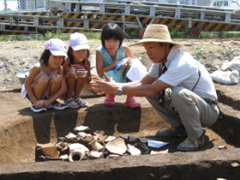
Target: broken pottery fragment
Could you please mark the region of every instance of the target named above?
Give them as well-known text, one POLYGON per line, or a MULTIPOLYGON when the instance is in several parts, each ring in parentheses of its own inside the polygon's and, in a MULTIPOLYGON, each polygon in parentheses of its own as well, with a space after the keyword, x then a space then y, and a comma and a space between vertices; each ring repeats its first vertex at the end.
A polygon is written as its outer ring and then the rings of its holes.
POLYGON ((102 142, 106 142, 104 141, 109 137, 106 135, 98 135, 94 137, 97 137, 95 138, 102 142))
POLYGON ((101 152, 93 150, 94 151, 90 151, 90 153, 88 155, 92 158, 96 159, 104 157, 103 156, 103 152, 101 152))
POLYGON ((128 152, 132 155, 140 155, 141 153, 141 151, 137 148, 130 144, 127 145, 128 148, 128 152))
POLYGON ((81 140, 86 141, 84 142, 89 143, 93 141, 94 139, 95 141, 95 137, 93 136, 87 136, 81 140))
POLYGON ((63 142, 60 142, 56 144, 57 150, 61 152, 59 153, 67 153, 69 149, 68 144, 63 142))
POLYGON ((47 143, 49 144, 37 144, 36 149, 36 150, 41 152, 41 154, 47 157, 55 158, 59 158, 60 154, 58 150, 57 151, 57 147, 56 145, 52 143, 47 143))
POLYGON ((225 145, 222 145, 218 146, 219 151, 220 150, 225 149, 227 149, 227 146, 225 145))
POLYGON ((65 137, 65 141, 69 142, 73 142, 72 143, 77 141, 77 136, 76 135, 72 133, 68 133, 65 137))
POLYGON ((100 143, 95 140, 91 141, 89 144, 92 148, 93 150, 100 151, 104 148, 100 143))
POLYGON ((98 139, 101 141, 105 141, 103 140, 107 138, 107 137, 104 133, 104 131, 96 131, 93 133, 97 140, 98 139))
POLYGON ((116 154, 115 154, 111 154, 107 156, 107 159, 113 158, 117 158, 121 156, 116 154))
POLYGON ((79 144, 80 143, 84 143, 82 144, 86 145, 90 142, 94 140, 95 138, 93 135, 85 133, 86 132, 79 132, 77 135, 79 144))
POLYGON ((89 149, 85 146, 79 143, 72 143, 74 144, 69 144, 69 151, 74 151, 78 149, 81 149, 82 151, 89 152, 89 149))
POLYGON ((160 151, 153 151, 153 150, 149 153, 152 154, 163 154, 168 153, 168 149, 160 151))
POLYGON ((109 136, 103 141, 105 142, 109 142, 116 139, 116 137, 114 136, 109 136))
POLYGON ((78 126, 74 128, 74 131, 77 132, 85 132, 90 130, 91 129, 87 126, 78 126))
POLYGON ((78 132, 76 136, 79 138, 86 138, 84 137, 88 136, 88 134, 84 132, 79 132, 79 134, 78 132))
POLYGON ((64 154, 60 156, 60 159, 65 160, 69 160, 68 155, 69 154, 64 154))
POLYGON ((121 138, 116 138, 116 139, 107 143, 105 147, 106 147, 106 148, 110 153, 122 155, 127 151, 127 147, 123 139, 121 138))

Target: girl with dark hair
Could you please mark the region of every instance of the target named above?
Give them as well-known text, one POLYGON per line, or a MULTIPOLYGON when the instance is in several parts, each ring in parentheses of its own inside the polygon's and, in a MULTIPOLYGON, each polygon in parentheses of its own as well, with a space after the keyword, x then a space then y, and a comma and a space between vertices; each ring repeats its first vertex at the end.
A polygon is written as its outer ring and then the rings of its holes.
MULTIPOLYGON (((124 83, 128 81, 129 81, 126 76, 126 74, 130 66, 131 60, 133 57, 129 49, 126 45, 123 45, 123 32, 120 26, 116 24, 112 23, 108 23, 103 29, 101 34, 101 38, 102 46, 101 46, 97 48, 96 57, 96 66, 98 75, 101 77, 106 73, 108 77, 111 77, 115 82, 124 83)), ((140 107, 140 104, 136 102, 132 96, 127 96, 126 102, 123 104, 127 107, 133 108, 137 108, 140 107)), ((107 94, 104 103, 106 105, 113 106, 115 102, 114 101, 115 96, 113 95, 107 94)))
POLYGON ((66 83, 63 73, 62 64, 65 57, 67 56, 66 51, 66 44, 62 40, 58 39, 51 39, 45 44, 45 49, 40 58, 40 62, 34 65, 31 69, 29 75, 26 80, 22 87, 22 91, 21 92, 24 99, 26 97, 32 102, 31 109, 34 112, 38 112, 47 111, 47 109, 53 108, 57 110, 62 110, 68 107, 55 101, 64 94, 67 90, 66 83))
POLYGON ((86 36, 81 33, 73 33, 70 37, 69 42, 68 57, 69 58, 64 61, 65 76, 67 83, 67 91, 65 99, 66 99, 65 103, 71 108, 87 107, 88 103, 81 99, 81 94, 85 84, 90 82, 91 80, 90 66, 89 57, 90 54, 89 51, 90 48, 86 36))

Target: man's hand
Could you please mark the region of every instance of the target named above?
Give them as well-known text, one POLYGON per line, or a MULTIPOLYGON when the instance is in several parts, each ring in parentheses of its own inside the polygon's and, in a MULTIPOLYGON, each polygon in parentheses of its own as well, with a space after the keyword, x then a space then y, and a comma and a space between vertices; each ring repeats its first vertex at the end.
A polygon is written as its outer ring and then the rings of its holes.
POLYGON ((105 79, 105 81, 101 79, 98 77, 93 77, 93 81, 90 83, 91 87, 93 90, 97 95, 110 94, 116 94, 118 87, 114 81, 105 74, 107 73, 104 73, 105 79))

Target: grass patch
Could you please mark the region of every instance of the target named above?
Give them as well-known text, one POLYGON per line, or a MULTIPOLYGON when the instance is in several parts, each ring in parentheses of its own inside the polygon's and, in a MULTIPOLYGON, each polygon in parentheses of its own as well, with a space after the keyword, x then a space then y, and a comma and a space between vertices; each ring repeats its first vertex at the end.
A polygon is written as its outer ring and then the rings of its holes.
MULTIPOLYGON (((56 33, 48 32, 44 34, 40 34, 20 35, 0 35, 0 41, 19 41, 38 40, 47 40, 51 38, 58 38, 66 41, 69 39, 70 35, 71 34, 60 33, 56 33)), ((234 38, 240 38, 240 32, 200 32, 199 36, 197 37, 193 37, 196 39, 205 39, 234 38)), ((193 38, 187 31, 171 30, 170 33, 172 38, 185 38, 189 39, 193 38)), ((101 35, 101 32, 84 32, 84 35, 89 39, 100 39, 101 35)), ((128 33, 129 37, 125 36, 126 39, 131 38, 139 38, 137 34, 134 32, 130 32, 132 33, 128 33)))
MULTIPOLYGON (((0 41, 20 41, 37 40, 47 40, 51 38, 58 38, 64 40, 68 40, 70 36, 70 34, 60 33, 54 33, 48 32, 42 35, 42 34, 21 35, 0 35, 0 41)), ((85 32, 84 35, 89 39, 100 39, 101 34, 98 32, 85 32)))
POLYGON ((200 32, 199 36, 195 37, 192 37, 188 31, 183 31, 171 30, 170 33, 172 38, 185 38, 192 39, 190 38, 205 39, 213 39, 230 38, 239 38, 240 36, 240 32, 200 32))

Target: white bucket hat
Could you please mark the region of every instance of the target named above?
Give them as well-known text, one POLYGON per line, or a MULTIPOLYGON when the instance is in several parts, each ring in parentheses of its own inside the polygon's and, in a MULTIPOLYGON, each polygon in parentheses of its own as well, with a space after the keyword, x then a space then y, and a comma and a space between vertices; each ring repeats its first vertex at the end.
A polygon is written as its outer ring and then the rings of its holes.
POLYGON ((67 50, 66 43, 63 41, 57 38, 53 38, 49 40, 48 40, 46 44, 45 45, 45 49, 50 51, 52 55, 53 54, 55 56, 65 56, 66 58, 67 54, 67 50))
POLYGON ((84 34, 75 32, 76 33, 71 34, 69 41, 69 45, 74 51, 86 49, 88 50, 90 49, 87 38, 86 37, 84 34))
POLYGON ((143 45, 144 42, 154 42, 167 43, 179 45, 179 44, 173 41, 172 40, 167 26, 166 25, 158 24, 152 24, 148 25, 145 31, 142 39, 136 43, 132 44, 133 45, 143 45))

